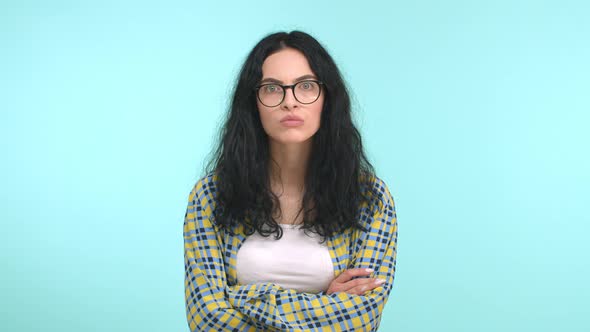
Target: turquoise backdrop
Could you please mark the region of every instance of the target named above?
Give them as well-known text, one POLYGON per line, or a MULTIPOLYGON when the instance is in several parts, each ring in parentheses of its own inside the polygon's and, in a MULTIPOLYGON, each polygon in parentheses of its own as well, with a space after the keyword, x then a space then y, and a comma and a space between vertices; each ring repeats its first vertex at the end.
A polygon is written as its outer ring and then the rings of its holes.
POLYGON ((303 29, 321 41, 337 61, 353 93, 355 115, 370 158, 394 195, 399 225, 398 260, 394 287, 384 312, 380 331, 590 331, 590 239, 590 174, 590 3, 586 1, 337 1, 200 2, 196 1, 0 1, 0 224, 0 331, 188 331, 184 308, 182 224, 188 197, 213 144, 236 74, 248 51, 266 34, 281 30, 303 29))

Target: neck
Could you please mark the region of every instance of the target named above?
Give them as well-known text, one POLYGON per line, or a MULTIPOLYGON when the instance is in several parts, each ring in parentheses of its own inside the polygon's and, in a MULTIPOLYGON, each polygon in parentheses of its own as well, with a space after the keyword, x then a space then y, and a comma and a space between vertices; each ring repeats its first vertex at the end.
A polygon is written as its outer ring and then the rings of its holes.
POLYGON ((270 172, 271 188, 277 195, 284 194, 288 196, 294 196, 302 194, 304 189, 306 172, 311 150, 311 140, 300 143, 283 144, 270 140, 270 172))

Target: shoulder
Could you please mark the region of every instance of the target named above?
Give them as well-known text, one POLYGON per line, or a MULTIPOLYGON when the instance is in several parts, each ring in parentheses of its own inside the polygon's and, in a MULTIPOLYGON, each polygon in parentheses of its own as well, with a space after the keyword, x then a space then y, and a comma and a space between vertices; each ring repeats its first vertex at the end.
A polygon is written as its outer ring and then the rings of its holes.
POLYGON ((198 202, 202 204, 208 203, 212 203, 215 201, 217 188, 216 185, 217 179, 217 175, 211 172, 197 180, 192 189, 189 195, 189 202, 198 202))
POLYGON ((198 233, 205 237, 216 236, 217 241, 222 241, 219 230, 214 220, 215 219, 216 193, 216 189, 215 185, 216 177, 210 173, 197 180, 190 192, 188 200, 188 205, 185 216, 185 231, 193 231, 198 233))
POLYGON ((356 234, 357 237, 372 236, 376 236, 376 234, 380 234, 388 238, 397 231, 397 221, 393 196, 391 194, 389 187, 384 180, 375 175, 364 176, 364 185, 365 191, 364 195, 366 200, 363 204, 363 208, 360 219, 368 231, 365 235, 356 234))
POLYGON ((377 211, 381 211, 388 208, 394 209, 394 200, 389 187, 384 180, 373 174, 367 175, 361 175, 361 181, 365 189, 365 197, 367 197, 369 201, 369 207, 377 211))

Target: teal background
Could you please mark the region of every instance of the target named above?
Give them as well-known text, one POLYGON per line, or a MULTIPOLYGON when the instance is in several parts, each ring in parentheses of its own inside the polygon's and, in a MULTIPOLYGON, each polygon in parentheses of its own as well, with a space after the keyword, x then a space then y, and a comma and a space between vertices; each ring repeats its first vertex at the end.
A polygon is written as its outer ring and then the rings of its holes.
POLYGON ((188 331, 184 308, 182 223, 189 193, 212 146, 238 70, 250 49, 266 34, 279 30, 301 29, 314 35, 333 55, 351 88, 356 116, 369 156, 395 198, 399 227, 398 257, 395 284, 383 315, 380 331, 590 331, 589 201, 590 139, 590 4, 586 1, 367 1, 362 3, 301 1, 244 2, 148 1, 0 1, 0 217, 2 229, 0 237, 0 331, 188 331))

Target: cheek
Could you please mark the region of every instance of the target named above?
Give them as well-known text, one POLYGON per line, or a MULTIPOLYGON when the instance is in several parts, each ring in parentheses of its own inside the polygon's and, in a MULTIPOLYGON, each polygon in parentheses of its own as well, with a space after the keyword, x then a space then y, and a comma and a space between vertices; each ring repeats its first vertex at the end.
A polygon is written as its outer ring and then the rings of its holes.
POLYGON ((322 118, 321 117, 323 110, 324 102, 322 97, 322 100, 317 100, 319 101, 316 107, 313 112, 316 117, 318 121, 322 118))
POLYGON ((263 108, 259 108, 259 116, 262 127, 264 128, 267 133, 271 130, 272 130, 273 124, 272 113, 267 110, 263 108))

